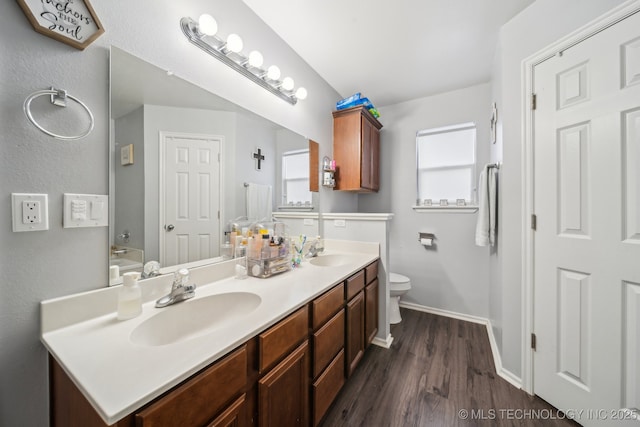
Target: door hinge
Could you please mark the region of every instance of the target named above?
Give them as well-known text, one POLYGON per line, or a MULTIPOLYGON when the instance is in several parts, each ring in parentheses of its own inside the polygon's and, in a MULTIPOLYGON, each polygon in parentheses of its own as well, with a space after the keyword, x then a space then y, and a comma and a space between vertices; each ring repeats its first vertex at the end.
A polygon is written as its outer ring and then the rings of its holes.
POLYGON ((536 335, 533 333, 531 333, 531 350, 532 348, 535 352, 536 350, 536 335))
POLYGON ((535 231, 537 230, 537 218, 536 214, 532 214, 531 217, 531 229, 535 231))
POLYGON ((217 218, 220 219, 220 211, 217 211, 217 218))
POLYGON ((219 163, 220 163, 221 158, 220 153, 217 153, 218 164, 219 163))
POLYGON ((531 108, 532 110, 536 110, 537 104, 537 95, 534 93, 532 93, 531 98, 531 108))

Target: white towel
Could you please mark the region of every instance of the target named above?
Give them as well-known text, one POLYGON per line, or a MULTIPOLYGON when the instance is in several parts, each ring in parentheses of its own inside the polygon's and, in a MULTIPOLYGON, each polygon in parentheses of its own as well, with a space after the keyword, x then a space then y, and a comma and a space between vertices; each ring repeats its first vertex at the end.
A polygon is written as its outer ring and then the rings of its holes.
POLYGON ((496 214, 497 210, 496 207, 497 195, 496 191, 497 187, 497 177, 496 168, 485 165, 480 175, 478 196, 479 198, 479 207, 475 237, 476 245, 481 246, 495 245, 496 214))
POLYGON ((272 217, 272 191, 271 186, 252 183, 249 183, 246 190, 246 200, 247 218, 252 221, 266 220, 270 221, 272 217))

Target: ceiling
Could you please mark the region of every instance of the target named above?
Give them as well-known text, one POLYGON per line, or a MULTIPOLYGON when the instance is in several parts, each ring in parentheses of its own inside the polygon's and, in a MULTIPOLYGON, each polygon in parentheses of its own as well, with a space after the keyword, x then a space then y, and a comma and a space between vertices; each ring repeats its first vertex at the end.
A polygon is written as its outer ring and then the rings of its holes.
POLYGON ((487 82, 491 79, 492 64, 500 27, 535 0, 526 0, 280 0, 276 1, 242 0, 339 93, 344 97, 360 92, 379 107, 487 82))
POLYGON ((145 104, 174 107, 236 112, 271 124, 275 130, 280 127, 225 99, 203 89, 173 74, 112 45, 110 59, 111 99, 111 117, 115 119, 125 115, 145 104))

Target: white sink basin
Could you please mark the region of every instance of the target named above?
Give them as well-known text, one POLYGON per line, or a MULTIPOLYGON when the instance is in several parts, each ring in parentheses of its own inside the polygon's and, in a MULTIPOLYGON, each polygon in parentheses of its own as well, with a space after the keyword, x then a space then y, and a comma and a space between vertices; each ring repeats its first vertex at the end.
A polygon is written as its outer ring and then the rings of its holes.
POLYGON ((159 346, 177 343, 198 337, 211 332, 221 327, 230 325, 236 320, 255 310, 261 303, 261 297, 253 293, 245 292, 232 292, 193 299, 160 309, 159 313, 141 323, 132 332, 129 338, 132 343, 147 346, 159 346))
POLYGON ((353 257, 348 255, 334 254, 330 254, 326 255, 320 255, 316 257, 310 259, 310 264, 317 266, 323 266, 332 267, 344 265, 349 263, 353 261, 353 257))

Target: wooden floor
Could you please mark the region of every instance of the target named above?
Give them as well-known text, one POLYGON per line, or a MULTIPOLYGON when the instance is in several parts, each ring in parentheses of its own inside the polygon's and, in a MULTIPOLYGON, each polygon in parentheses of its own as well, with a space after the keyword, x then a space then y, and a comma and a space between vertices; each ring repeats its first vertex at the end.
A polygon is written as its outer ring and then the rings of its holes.
POLYGON ((402 308, 403 322, 392 326, 391 331, 394 340, 390 349, 371 346, 323 420, 322 427, 347 426, 385 427, 398 426, 578 426, 575 422, 564 419, 562 414, 539 398, 530 396, 496 375, 486 326, 402 308))

